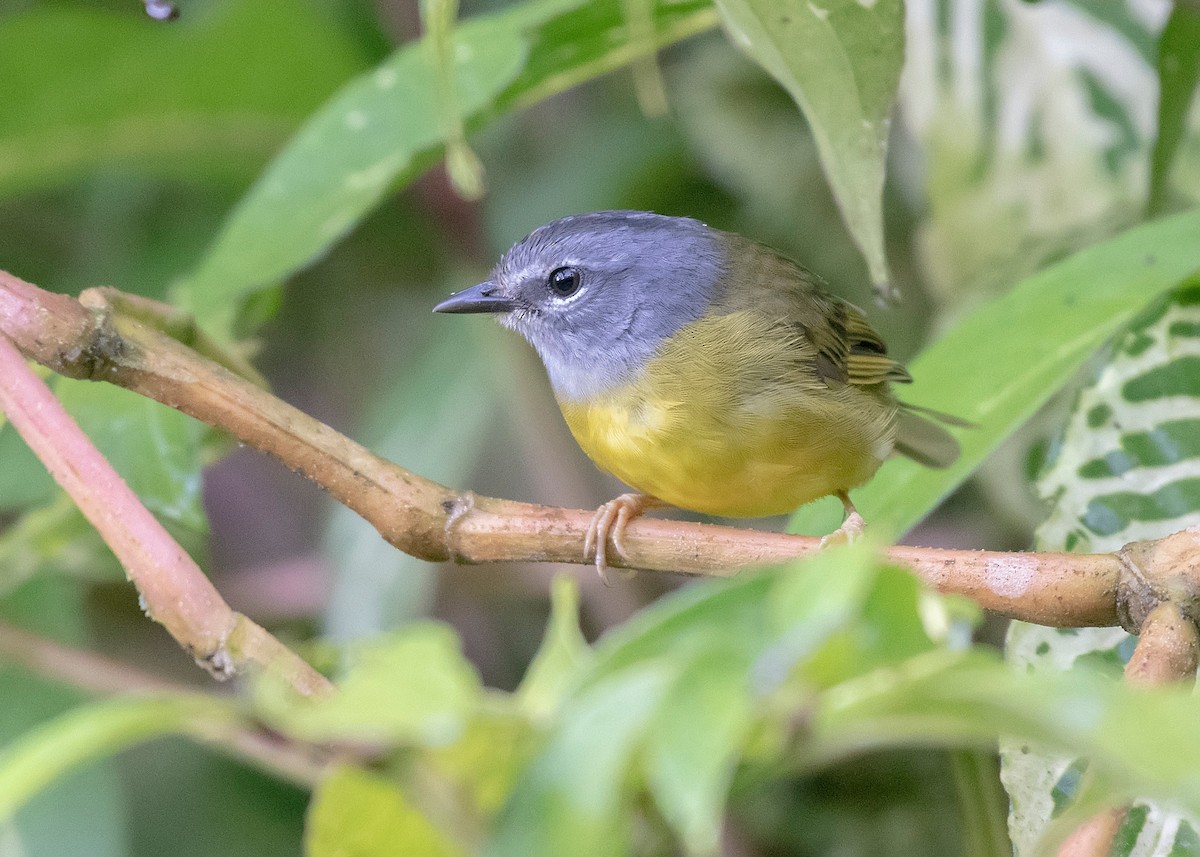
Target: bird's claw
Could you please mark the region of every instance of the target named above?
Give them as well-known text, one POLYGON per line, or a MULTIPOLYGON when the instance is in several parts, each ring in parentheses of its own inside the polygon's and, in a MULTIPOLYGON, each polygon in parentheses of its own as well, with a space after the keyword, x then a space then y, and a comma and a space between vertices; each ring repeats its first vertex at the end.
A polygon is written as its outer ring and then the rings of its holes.
POLYGON ((851 543, 861 538, 865 531, 865 521, 855 508, 846 491, 840 491, 835 494, 843 504, 845 513, 844 520, 838 529, 822 538, 819 544, 819 549, 823 549, 834 545, 851 543))
POLYGON ((842 524, 838 529, 822 538, 819 544, 819 549, 841 544, 851 543, 861 538, 865 531, 865 521, 857 511, 852 511, 844 520, 842 524))
MULTIPOLYGON (((593 558, 598 575, 606 586, 611 586, 611 580, 608 574, 607 547, 610 539, 619 556, 626 558, 624 535, 626 526, 647 509, 657 504, 652 498, 636 493, 626 493, 600 506, 593 517, 585 534, 584 558, 593 558)), ((628 578, 633 576, 633 570, 621 570, 622 576, 628 578)))

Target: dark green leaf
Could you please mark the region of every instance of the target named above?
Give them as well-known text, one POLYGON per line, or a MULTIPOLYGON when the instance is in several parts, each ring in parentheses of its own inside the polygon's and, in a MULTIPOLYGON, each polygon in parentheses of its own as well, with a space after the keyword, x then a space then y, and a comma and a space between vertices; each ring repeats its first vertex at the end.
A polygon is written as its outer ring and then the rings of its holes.
POLYGON ((1151 157, 1150 185, 1147 205, 1148 213, 1153 216, 1167 209, 1170 202, 1170 174, 1177 150, 1186 135, 1188 117, 1200 77, 1200 8, 1189 2, 1176 2, 1159 39, 1158 63, 1159 95, 1156 138, 1151 157))
POLYGON ((363 66, 363 60, 331 19, 306 0, 277 0, 271 4, 241 0, 211 4, 171 26, 90 6, 44 5, 0 19, 0 79, 5 80, 5 97, 0 100, 0 197, 64 182, 101 165, 133 166, 194 179, 199 171, 218 176, 247 176, 332 89, 363 66))

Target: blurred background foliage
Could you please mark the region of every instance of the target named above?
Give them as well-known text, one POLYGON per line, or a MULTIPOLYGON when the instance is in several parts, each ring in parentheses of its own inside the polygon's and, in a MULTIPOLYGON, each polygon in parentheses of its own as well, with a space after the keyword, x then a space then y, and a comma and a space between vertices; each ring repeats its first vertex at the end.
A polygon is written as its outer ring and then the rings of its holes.
MULTIPOLYGON (((1193 103, 1200 26, 1189 4, 938 0, 877 4, 907 39, 889 145, 881 234, 849 233, 822 167, 822 142, 795 106, 836 83, 786 62, 765 73, 721 32, 717 10, 700 0, 463 2, 453 50, 458 114, 446 109, 436 50, 420 44, 421 8, 403 0, 185 0, 176 23, 151 22, 136 3, 0 0, 0 269, 68 294, 99 283, 175 302, 195 313, 208 332, 249 352, 278 395, 421 475, 485 494, 591 509, 621 490, 573 445, 531 351, 487 321, 432 318, 439 297, 482 279, 500 252, 535 226, 566 213, 622 207, 693 216, 785 249, 855 304, 873 306, 871 240, 883 241, 900 303, 869 312, 896 354, 907 360, 933 339, 911 398, 981 422, 963 470, 896 502, 910 484, 903 470, 864 500, 869 519, 904 531, 985 457, 988 462, 906 538, 915 544, 1024 549, 1047 512, 1032 480, 1071 407, 1091 350, 1199 264, 1196 218, 1100 247, 1085 271, 1025 279, 1152 216, 1186 210, 1200 200, 1200 121, 1193 103), (468 164, 462 127, 485 170, 486 195, 468 202, 439 163, 446 138, 455 164, 468 164), (1154 255, 1174 259, 1164 281, 1119 280, 1116 259, 1154 255), (991 367, 985 383, 952 351, 956 330, 991 367), (660 72, 668 111, 649 110, 660 72), (1020 396, 985 410, 1011 379, 1020 396), (1078 348, 1037 350, 1038 341, 1075 340, 1078 348), (1057 364, 1021 381, 1031 360, 1057 364), (657 73, 643 58, 660 47, 657 73)), ((373 690, 323 719, 296 713, 270 686, 252 692, 254 714, 295 739, 387 747, 328 776, 310 806, 308 790, 189 740, 152 735, 202 732, 188 711, 168 719, 108 710, 63 726, 56 713, 89 711, 76 691, 0 663, 0 738, 7 743, 49 722, 133 749, 102 762, 86 750, 0 830, 0 855, 518 853, 938 854, 1003 852, 987 736, 1018 721, 1040 740, 1096 757, 1101 782, 1198 807, 1166 770, 1195 752, 1160 750, 1147 773, 1132 777, 1133 723, 1118 719, 1098 731, 1072 719, 1064 684, 1010 686, 1006 667, 962 646, 971 612, 939 602, 861 555, 801 573, 695 586, 647 611, 645 607, 684 581, 648 574, 605 590, 587 568, 429 566, 398 553, 305 480, 168 409, 109 387, 56 379, 54 387, 83 426, 239 609, 298 645, 345 645, 373 690), (863 710, 852 680, 929 654, 951 660, 902 679, 895 697, 863 710), (973 724, 965 734, 933 725, 916 735, 886 725, 882 712, 926 705, 973 724), (579 581, 578 605, 565 588, 544 644, 552 576, 562 571, 579 581), (856 709, 871 739, 867 756, 845 749, 856 709), (469 815, 430 781, 471 793, 469 815), (809 745, 786 732, 808 716, 809 745), (967 743, 986 751, 918 750, 967 743)), ((11 622, 203 689, 207 680, 140 611, 117 565, 15 435, 0 430, 0 612, 11 622)), ((1138 710, 1166 735, 1191 710, 1175 699, 1138 710)), ((1131 702, 1088 676, 1067 688, 1117 712, 1131 702)), ((1167 497, 1169 529, 1195 522, 1200 493, 1167 497)), ((723 4, 736 23, 792 8, 766 1, 723 4)), ((1159 337, 1150 357, 1170 364, 1189 348, 1186 334, 1159 337)), ((794 525, 826 531, 837 504, 821 502, 794 525)), ((892 69, 858 71, 890 101, 892 69)), ((1141 464, 1190 470, 1196 449, 1141 464)), ((1168 832, 1135 854, 1182 843, 1178 818, 1168 832)), ((1050 484, 1080 486, 1057 454, 1050 484)), ((861 37, 896 54, 884 25, 861 37)), ((1160 469, 1130 491, 1161 489, 1160 469)), ((999 622, 979 632, 998 642, 999 622)))

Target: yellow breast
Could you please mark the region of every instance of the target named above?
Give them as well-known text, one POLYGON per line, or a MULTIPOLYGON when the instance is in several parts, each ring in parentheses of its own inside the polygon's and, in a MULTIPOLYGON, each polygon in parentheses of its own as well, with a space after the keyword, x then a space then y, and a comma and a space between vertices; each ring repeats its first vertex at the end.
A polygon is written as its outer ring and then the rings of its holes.
POLYGON ((636 489, 676 506, 714 515, 746 517, 786 513, 812 500, 868 481, 894 444, 896 406, 885 388, 865 389, 847 385, 831 390, 811 372, 809 346, 750 312, 701 319, 677 333, 635 379, 586 402, 559 400, 562 412, 577 441, 596 464, 636 489))

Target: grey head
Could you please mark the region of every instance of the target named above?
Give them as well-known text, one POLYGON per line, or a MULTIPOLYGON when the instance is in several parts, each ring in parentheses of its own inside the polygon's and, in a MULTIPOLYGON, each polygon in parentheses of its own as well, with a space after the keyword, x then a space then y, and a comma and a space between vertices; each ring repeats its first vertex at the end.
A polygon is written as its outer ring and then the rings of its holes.
POLYGON ((501 324, 522 334, 540 354, 557 396, 571 400, 584 400, 634 378, 664 340, 689 323, 704 315, 722 278, 726 262, 720 233, 695 220, 635 211, 604 211, 563 218, 542 226, 508 250, 484 283, 455 294, 434 308, 436 312, 494 312, 501 324))

